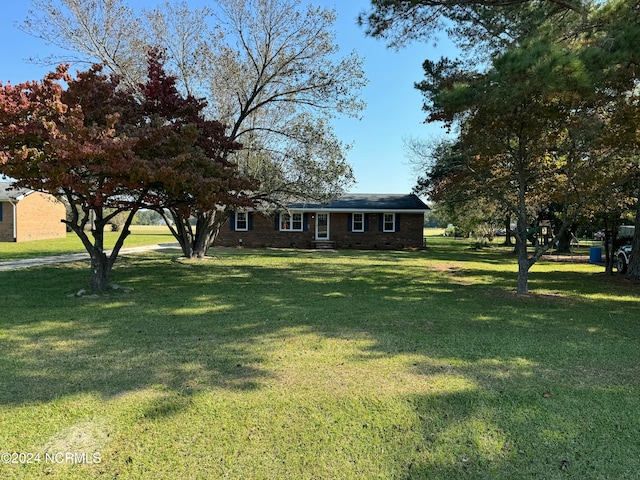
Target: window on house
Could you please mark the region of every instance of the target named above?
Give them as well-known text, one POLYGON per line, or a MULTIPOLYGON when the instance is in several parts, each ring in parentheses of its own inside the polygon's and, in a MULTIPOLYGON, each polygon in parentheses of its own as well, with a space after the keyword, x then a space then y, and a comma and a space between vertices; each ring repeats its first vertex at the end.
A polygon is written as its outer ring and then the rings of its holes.
POLYGON ((248 213, 246 212, 236 212, 235 226, 235 230, 238 231, 248 231, 249 227, 248 223, 248 213))
POLYGON ((0 203, 0 221, 3 221, 3 205, 4 205, 1 201, 0 203))
POLYGON ((365 228, 364 225, 364 214, 362 213, 353 213, 352 222, 352 231, 355 232, 364 232, 365 228))
POLYGON ((302 213, 298 212, 286 213, 288 212, 282 212, 280 215, 280 231, 303 231, 303 218, 302 213))
POLYGON ((384 213, 383 226, 383 231, 386 232, 394 232, 395 230, 395 213, 384 213))

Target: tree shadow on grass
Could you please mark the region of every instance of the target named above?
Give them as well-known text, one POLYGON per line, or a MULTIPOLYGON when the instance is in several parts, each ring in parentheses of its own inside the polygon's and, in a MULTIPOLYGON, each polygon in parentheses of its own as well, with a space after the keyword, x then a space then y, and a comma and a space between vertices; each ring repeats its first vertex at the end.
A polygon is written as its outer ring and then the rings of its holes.
POLYGON ((491 265, 517 264, 517 258, 513 251, 513 247, 498 247, 492 246, 479 249, 472 248, 468 241, 461 241, 457 242, 432 245, 427 244, 424 254, 430 259, 445 262, 450 261, 453 259, 458 262, 480 262, 491 265))
MULTIPOLYGON (((530 331, 553 327, 548 336, 550 342, 559 337, 558 328, 569 336, 591 329, 619 332, 626 325, 630 335, 636 331, 626 321, 613 324, 606 318, 590 316, 586 322, 577 317, 576 307, 590 308, 583 299, 578 306, 572 301, 514 299, 499 293, 510 290, 512 283, 511 272, 493 272, 490 284, 475 285, 467 280, 487 275, 486 271, 439 272, 411 266, 411 258, 421 258, 421 252, 355 254, 356 262, 334 263, 329 257, 309 256, 314 262, 272 266, 253 266, 237 255, 221 261, 185 264, 167 263, 162 255, 122 259, 115 270, 122 283, 135 288, 132 294, 113 293, 101 299, 66 298, 65 293, 74 291, 80 278, 86 274, 83 264, 11 272, 12 281, 4 283, 3 294, 6 332, 0 340, 5 364, 0 403, 43 401, 78 392, 96 390, 107 396, 157 383, 182 392, 215 385, 224 388, 257 388, 269 371, 260 367, 262 359, 253 346, 257 338, 281 328, 304 325, 328 336, 355 328, 384 339, 398 335, 392 350, 417 343, 402 333, 421 334, 411 328, 432 317, 435 332, 449 334, 457 330, 461 338, 476 336, 466 351, 492 355, 492 348, 511 348, 500 343, 522 338, 530 331), (497 328, 503 333, 489 337, 494 339, 482 348, 483 334, 497 328), (409 261, 397 267, 396 260, 409 254, 409 261), (398 331, 399 322, 406 327, 398 331)), ((559 291, 571 287, 571 274, 545 275, 547 285, 559 291)), ((620 304, 613 300, 592 303, 604 311, 616 311, 620 304)))
POLYGON ((106 398, 153 386, 189 395, 210 388, 243 390, 258 388, 270 375, 259 349, 255 348, 261 337, 290 327, 305 326, 322 331, 326 325, 339 329, 345 323, 367 329, 383 314, 398 303, 413 302, 417 306, 429 295, 441 294, 441 286, 430 278, 408 288, 405 278, 385 262, 372 273, 369 262, 333 267, 328 276, 326 265, 312 256, 314 262, 303 266, 282 264, 256 267, 236 259, 182 264, 158 254, 119 259, 114 272, 116 282, 135 289, 132 293, 112 292, 101 298, 67 298, 87 278, 86 263, 36 268, 7 273, 2 294, 4 315, 0 340, 3 374, 0 384, 0 403, 5 405, 48 401, 80 393, 98 393, 106 398))
MULTIPOLYGON (((405 463, 401 469, 406 479, 448 480, 462 478, 487 479, 538 478, 560 479, 609 478, 633 479, 640 465, 636 454, 638 420, 628 421, 628 410, 640 406, 631 390, 625 394, 598 391, 576 392, 568 388, 549 395, 527 389, 528 380, 515 376, 505 386, 514 387, 514 391, 501 391, 484 386, 445 394, 411 395, 405 399, 413 407, 417 420, 419 437, 412 454, 405 457, 405 463)), ((479 376, 473 367, 466 371, 471 378, 479 376)))
MULTIPOLYGON (((269 373, 260 367, 261 357, 245 342, 256 333, 254 325, 236 320, 232 328, 241 334, 231 334, 227 323, 218 321, 218 315, 191 314, 189 310, 203 300, 182 291, 172 298, 171 283, 158 280, 157 287, 168 289, 166 307, 158 307, 156 299, 138 291, 127 294, 115 291, 101 298, 67 298, 65 294, 76 289, 72 285, 85 273, 84 266, 67 265, 11 272, 12 280, 3 288, 4 317, 0 339, 3 374, 0 380, 0 404, 44 402, 79 393, 97 393, 109 397, 149 387, 158 387, 188 395, 211 387, 235 390, 255 389, 269 373), (26 292, 23 285, 28 282, 34 286, 32 291, 26 292)), ((214 308, 207 306, 210 312, 222 312, 232 306, 221 303, 214 308)))
MULTIPOLYGON (((618 422, 639 404, 630 393, 637 387, 636 347, 638 331, 633 318, 610 317, 602 313, 628 307, 628 302, 568 298, 520 298, 504 294, 512 287, 512 272, 496 272, 489 279, 484 269, 444 271, 412 266, 424 252, 396 254, 285 255, 283 261, 275 252, 274 263, 256 264, 249 256, 233 253, 208 262, 178 264, 160 255, 121 259, 115 271, 118 283, 135 289, 131 294, 115 292, 97 299, 66 298, 86 274, 86 264, 43 268, 5 274, 0 342, 3 374, 0 384, 0 405, 45 402, 82 393, 95 393, 110 398, 150 387, 164 393, 144 407, 146 417, 170 416, 189 407, 191 395, 211 390, 243 391, 262 388, 278 375, 273 363, 280 338, 285 340, 301 330, 344 343, 362 335, 370 341, 342 360, 359 365, 381 358, 412 358, 405 372, 428 382, 444 382, 448 387, 428 393, 399 394, 414 408, 420 440, 396 469, 408 478, 510 478, 519 470, 540 477, 539 463, 533 458, 547 455, 549 479, 564 473, 562 461, 584 474, 588 465, 577 456, 596 453, 615 462, 616 451, 579 442, 589 435, 587 421, 618 422)), ((575 286, 575 278, 566 272, 553 277, 558 289, 575 286)), ((620 439, 611 443, 619 452, 630 453, 620 439)), ((604 428, 593 434, 604 440, 614 430, 604 428)), ((628 428, 640 427, 633 416, 628 428)), ((636 442, 638 428, 630 432, 636 442)))

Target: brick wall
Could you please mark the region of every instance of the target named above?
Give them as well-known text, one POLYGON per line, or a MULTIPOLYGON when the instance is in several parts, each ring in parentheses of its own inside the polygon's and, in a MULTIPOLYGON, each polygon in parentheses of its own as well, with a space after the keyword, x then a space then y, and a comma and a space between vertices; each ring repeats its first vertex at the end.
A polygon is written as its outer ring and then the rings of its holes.
POLYGON ((58 238, 62 238, 66 237, 66 226, 60 221, 66 217, 65 205, 50 195, 36 192, 29 194, 17 204, 17 237, 16 241, 20 242, 25 241, 58 238))
POLYGON ((10 242, 14 241, 13 232, 13 207, 11 203, 7 202, 0 202, 0 208, 2 209, 2 213, 0 223, 0 242, 10 242))
POLYGON ((396 213, 398 229, 394 232, 383 232, 380 224, 383 213, 367 213, 368 230, 364 232, 349 232, 349 214, 332 214, 331 216, 331 240, 335 242, 336 248, 373 249, 392 249, 421 248, 423 244, 424 215, 412 213, 396 213))
MULTIPOLYGON (((380 220, 382 213, 369 213, 367 220, 368 231, 362 232, 349 232, 349 213, 330 213, 330 241, 334 242, 336 248, 343 249, 390 249, 421 248, 423 244, 423 233, 424 217, 422 213, 397 213, 399 228, 396 232, 383 232, 380 228, 380 220)), ((276 227, 276 221, 274 216, 266 217, 259 214, 252 214, 251 230, 242 232, 231 230, 231 222, 227 222, 221 229, 216 245, 221 246, 244 246, 254 248, 272 247, 281 248, 313 248, 315 239, 315 213, 305 213, 307 230, 302 232, 281 232, 276 227)))
POLYGON ((288 231, 284 232, 279 230, 276 225, 276 216, 265 216, 256 213, 252 213, 250 222, 251 226, 251 230, 247 231, 231 231, 232 220, 222 226, 218 239, 215 245, 222 246, 244 246, 254 248, 263 248, 267 247, 284 248, 311 248, 315 235, 315 225, 311 225, 311 215, 307 214, 304 223, 308 230, 302 232, 288 231))

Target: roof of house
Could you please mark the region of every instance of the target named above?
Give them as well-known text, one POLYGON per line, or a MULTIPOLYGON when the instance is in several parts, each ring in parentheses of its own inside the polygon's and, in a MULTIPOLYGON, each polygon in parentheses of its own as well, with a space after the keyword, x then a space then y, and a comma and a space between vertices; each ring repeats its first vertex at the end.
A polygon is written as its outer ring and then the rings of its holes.
POLYGON ((23 188, 12 188, 13 182, 2 181, 0 184, 0 201, 19 201, 26 196, 34 192, 34 191, 29 189, 23 188))
POLYGON ((287 206, 292 210, 312 211, 343 212, 376 212, 380 211, 422 213, 431 210, 416 194, 347 194, 327 203, 292 203, 287 206))

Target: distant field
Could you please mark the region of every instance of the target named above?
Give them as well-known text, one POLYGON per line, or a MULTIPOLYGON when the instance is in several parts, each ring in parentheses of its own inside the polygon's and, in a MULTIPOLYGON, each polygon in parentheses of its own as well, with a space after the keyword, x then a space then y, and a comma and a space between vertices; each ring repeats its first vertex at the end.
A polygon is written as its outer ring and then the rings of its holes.
POLYGON ((445 229, 443 228, 424 228, 424 235, 427 236, 440 236, 444 235, 445 229))
POLYGON ((589 264, 541 262, 531 270, 531 296, 514 295, 517 267, 513 253, 501 248, 471 249, 469 241, 433 236, 423 251, 335 251, 214 249, 205 261, 180 261, 175 250, 124 256, 115 266, 113 280, 132 291, 117 290, 97 298, 69 298, 67 294, 87 285, 87 262, 0 272, 2 311, 0 318, 0 453, 4 453, 0 476, 4 480, 168 479, 470 479, 637 479, 640 471, 640 297, 637 284, 602 274, 603 268, 589 264), (45 462, 45 456, 62 452, 61 462, 45 462))
MULTIPOLYGON (((85 250, 79 238, 71 232, 64 239, 42 240, 16 243, 10 242, 0 242, 0 261, 6 260, 44 256, 68 253, 83 252, 85 250)), ((156 244, 161 243, 171 243, 175 242, 175 238, 171 235, 167 227, 155 226, 140 226, 131 226, 131 235, 125 240, 125 247, 131 247, 156 244)), ((108 248, 113 246, 119 234, 118 232, 106 232, 105 241, 108 248)))
MULTIPOLYGON (((592 247, 602 247, 604 242, 582 237, 578 239, 578 243, 573 245, 570 252, 577 255, 589 255, 589 249, 592 247)), ((424 236, 427 237, 427 244, 442 241, 436 237, 444 237, 445 228, 424 228, 424 236)), ((496 236, 490 244, 495 247, 499 247, 503 245, 505 241, 505 236, 496 236)), ((464 238, 457 238, 456 241, 468 241, 464 238)), ((505 247, 505 251, 509 251, 510 247, 505 247)), ((446 242, 446 238, 442 239, 446 242)), ((551 249, 550 253, 554 251, 551 249)))

